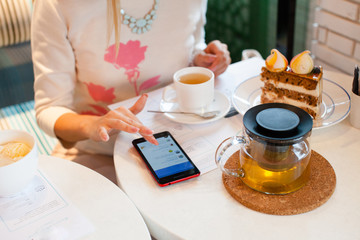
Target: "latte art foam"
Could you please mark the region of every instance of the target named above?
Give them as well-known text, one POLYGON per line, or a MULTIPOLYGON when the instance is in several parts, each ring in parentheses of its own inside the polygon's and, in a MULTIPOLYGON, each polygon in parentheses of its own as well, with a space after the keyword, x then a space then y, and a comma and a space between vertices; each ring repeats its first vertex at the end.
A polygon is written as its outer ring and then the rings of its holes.
POLYGON ((0 147, 0 167, 8 165, 15 162, 19 160, 29 153, 31 150, 30 146, 24 143, 20 142, 7 142, 9 143, 1 144, 0 147))

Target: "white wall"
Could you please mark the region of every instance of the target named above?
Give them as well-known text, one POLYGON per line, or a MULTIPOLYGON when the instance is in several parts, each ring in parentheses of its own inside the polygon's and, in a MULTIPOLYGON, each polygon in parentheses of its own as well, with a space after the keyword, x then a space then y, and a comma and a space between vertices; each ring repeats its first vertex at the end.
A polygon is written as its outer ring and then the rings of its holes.
POLYGON ((309 47, 312 53, 315 57, 315 65, 322 65, 327 70, 339 71, 353 76, 354 66, 360 64, 360 0, 315 0, 314 7, 311 20, 313 23, 310 30, 312 36, 309 47))

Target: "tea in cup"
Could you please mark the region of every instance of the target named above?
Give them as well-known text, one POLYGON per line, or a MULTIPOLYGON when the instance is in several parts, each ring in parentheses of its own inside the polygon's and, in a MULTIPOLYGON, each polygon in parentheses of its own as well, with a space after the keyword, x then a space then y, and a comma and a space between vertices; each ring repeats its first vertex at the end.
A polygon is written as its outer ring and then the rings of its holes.
POLYGON ((181 111, 185 112, 189 112, 200 113, 205 111, 214 100, 214 75, 212 71, 206 68, 200 67, 189 67, 178 70, 174 75, 173 80, 174 84, 165 88, 163 92, 162 101, 172 103, 177 103, 181 111), (170 96, 170 91, 175 92, 176 97, 171 98, 170 96))
POLYGON ((37 169, 38 159, 37 147, 35 139, 32 135, 24 131, 18 130, 1 130, 0 133, 0 197, 9 196, 16 194, 22 190, 30 183, 34 176, 37 169))
POLYGON ((311 163, 310 165, 311 150, 309 138, 311 134, 313 123, 311 116, 303 110, 291 105, 279 103, 271 103, 269 104, 261 104, 250 109, 244 114, 243 121, 244 127, 241 134, 227 139, 221 143, 216 152, 215 161, 222 171, 227 174, 238 177, 249 187, 260 192, 271 194, 285 194, 293 192, 301 188, 309 181, 311 163), (227 159, 225 161, 225 155, 233 146, 238 146, 239 154, 239 169, 229 169, 225 166, 227 159))

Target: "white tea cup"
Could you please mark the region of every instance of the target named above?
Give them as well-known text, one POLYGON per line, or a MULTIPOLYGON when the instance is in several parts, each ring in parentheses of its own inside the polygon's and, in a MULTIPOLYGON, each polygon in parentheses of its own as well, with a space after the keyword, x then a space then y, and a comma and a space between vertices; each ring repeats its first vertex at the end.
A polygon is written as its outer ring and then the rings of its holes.
POLYGON ((206 108, 213 102, 214 98, 214 73, 210 70, 206 68, 200 67, 188 67, 179 70, 173 74, 173 84, 165 88, 163 92, 162 100, 165 102, 178 103, 180 110, 184 112, 191 112, 198 113, 206 111, 206 108), (176 97, 171 98, 169 91, 175 91, 176 97))

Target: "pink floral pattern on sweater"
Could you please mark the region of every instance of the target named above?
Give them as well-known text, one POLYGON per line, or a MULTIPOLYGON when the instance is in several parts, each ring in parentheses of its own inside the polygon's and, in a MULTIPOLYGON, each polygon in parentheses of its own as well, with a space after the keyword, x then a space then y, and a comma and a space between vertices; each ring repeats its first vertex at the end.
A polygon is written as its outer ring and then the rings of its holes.
MULTIPOLYGON (((102 103, 107 105, 113 103, 115 99, 114 90, 114 88, 111 88, 107 89, 103 86, 94 84, 95 83, 85 83, 86 86, 91 97, 95 102, 102 103)), ((90 110, 81 112, 81 114, 86 115, 96 115, 100 116, 106 114, 108 110, 102 106, 93 104, 90 104, 90 107, 96 111, 92 111, 90 110)))
POLYGON ((113 101, 115 98, 114 92, 114 88, 112 88, 106 89, 104 86, 98 85, 91 83, 85 83, 88 89, 88 91, 93 100, 97 102, 103 102, 109 104, 113 103, 113 101))
MULTIPOLYGON (((125 68, 125 73, 127 77, 128 81, 133 87, 137 96, 141 94, 141 92, 146 90, 159 84, 160 75, 155 76, 148 79, 138 86, 138 81, 140 76, 139 65, 141 62, 145 60, 145 53, 147 49, 147 46, 142 46, 139 40, 134 41, 130 40, 126 44, 120 43, 119 48, 117 54, 115 44, 107 48, 104 56, 104 60, 110 63, 117 69, 125 68)), ((87 88, 90 96, 95 102, 100 103, 110 104, 114 102, 115 98, 114 92, 115 88, 110 88, 106 89, 104 86, 98 85, 91 83, 86 83, 87 88)), ((90 107, 95 110, 95 112, 91 111, 82 112, 82 114, 98 115, 102 115, 106 114, 107 110, 103 107, 99 105, 91 104, 90 103, 90 107)))
POLYGON ((135 41, 129 40, 126 44, 120 43, 119 48, 116 54, 116 48, 115 44, 108 47, 104 56, 104 60, 112 64, 117 69, 124 68, 127 76, 128 81, 134 88, 136 95, 140 95, 141 92, 159 84, 160 74, 145 81, 139 86, 137 82, 140 76, 139 66, 138 66, 141 62, 145 60, 145 53, 147 49, 147 46, 141 46, 141 42, 137 40, 135 41))

